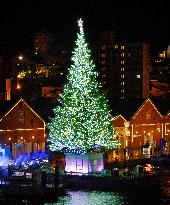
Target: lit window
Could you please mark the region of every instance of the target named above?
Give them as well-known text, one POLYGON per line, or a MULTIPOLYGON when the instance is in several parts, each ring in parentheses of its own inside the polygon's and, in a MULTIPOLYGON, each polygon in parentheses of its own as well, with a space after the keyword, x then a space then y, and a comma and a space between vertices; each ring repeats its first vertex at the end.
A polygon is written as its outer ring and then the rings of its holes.
POLYGON ((136 74, 136 78, 138 78, 139 80, 140 76, 139 73, 137 76, 136 74))

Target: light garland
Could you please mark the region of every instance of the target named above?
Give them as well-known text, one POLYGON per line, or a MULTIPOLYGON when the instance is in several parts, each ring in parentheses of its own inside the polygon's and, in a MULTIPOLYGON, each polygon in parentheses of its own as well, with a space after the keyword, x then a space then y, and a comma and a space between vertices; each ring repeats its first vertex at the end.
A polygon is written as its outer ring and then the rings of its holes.
POLYGON ((75 149, 80 148, 84 150, 93 148, 96 146, 100 146, 109 149, 115 148, 119 143, 114 139, 113 118, 110 114, 111 113, 109 107, 108 101, 105 96, 101 94, 99 88, 100 86, 96 79, 98 74, 94 69, 95 67, 91 58, 90 51, 84 37, 83 24, 81 18, 78 22, 81 31, 77 34, 76 47, 73 52, 72 60, 73 62, 69 70, 68 77, 67 75, 68 83, 64 87, 63 92, 60 96, 59 101, 62 106, 57 106, 54 110, 54 118, 52 118, 50 123, 46 124, 50 131, 48 139, 51 143, 49 146, 51 150, 58 150, 67 147, 71 149, 75 149))

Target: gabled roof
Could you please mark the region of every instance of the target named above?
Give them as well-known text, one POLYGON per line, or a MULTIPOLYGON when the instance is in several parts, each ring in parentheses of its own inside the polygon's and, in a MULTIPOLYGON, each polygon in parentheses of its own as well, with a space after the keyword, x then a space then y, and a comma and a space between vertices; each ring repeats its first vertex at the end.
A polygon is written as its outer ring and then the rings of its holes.
POLYGON ((28 104, 29 103, 25 103, 27 102, 21 97, 14 105, 9 108, 11 109, 7 109, 9 110, 4 113, 3 114, 0 119, 0 121, 12 111, 20 102, 22 102, 36 115, 40 120, 45 121, 40 117, 41 116, 37 114, 28 104))
POLYGON ((167 114, 168 112, 169 110, 170 112, 170 99, 166 98, 168 99, 160 99, 155 97, 154 99, 154 97, 152 98, 151 99, 154 104, 158 109, 163 116, 167 114))
POLYGON ((165 119, 168 119, 170 116, 170 109, 165 116, 164 115, 165 119))
POLYGON ((142 104, 134 114, 131 118, 134 119, 139 112, 145 105, 148 101, 156 110, 158 114, 162 117, 163 117, 156 106, 154 104, 150 98, 149 98, 145 99, 145 100, 142 104))
POLYGON ((130 120, 131 117, 136 111, 143 102, 145 100, 141 99, 136 100, 128 99, 130 100, 124 99, 116 99, 110 103, 111 108, 112 112, 113 117, 114 116, 118 116, 120 113, 123 117, 124 116, 125 119, 130 120))
MULTIPOLYGON (((144 103, 146 99, 116 99, 110 102, 110 106, 112 111, 112 116, 118 116, 120 114, 126 118, 128 120, 136 113, 139 108, 144 103)), ((163 116, 167 114, 167 113, 170 109, 170 100, 168 98, 166 99, 153 98, 149 98, 156 107, 161 114, 163 116)))
POLYGON ((124 127, 125 125, 126 120, 127 121, 121 114, 117 116, 116 115, 113 119, 113 122, 115 127, 124 127))
POLYGON ((22 98, 17 98, 19 99, 0 101, 0 119, 4 117, 6 114, 22 100, 24 101, 29 108, 45 122, 49 120, 49 117, 53 115, 53 111, 52 111, 56 104, 56 103, 51 101, 51 99, 45 98, 41 98, 34 100, 28 99, 26 100, 22 98))
POLYGON ((120 114, 119 115, 114 117, 113 119, 114 121, 118 119, 118 118, 122 118, 124 121, 128 121, 120 114))

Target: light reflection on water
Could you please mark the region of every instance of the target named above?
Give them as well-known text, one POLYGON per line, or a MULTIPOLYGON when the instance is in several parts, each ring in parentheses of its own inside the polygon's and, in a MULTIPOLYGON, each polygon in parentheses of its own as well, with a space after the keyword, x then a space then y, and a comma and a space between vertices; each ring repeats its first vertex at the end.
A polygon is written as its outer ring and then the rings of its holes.
POLYGON ((111 205, 123 205, 125 204, 123 194, 118 193, 114 192, 106 192, 92 191, 88 192, 84 191, 68 191, 66 195, 58 198, 58 202, 54 203, 46 203, 43 205, 106 205, 104 204, 111 205))
POLYGON ((46 196, 43 200, 40 196, 39 200, 38 198, 23 199, 21 198, 12 198, 8 197, 8 199, 2 202, 0 199, 0 205, 170 205, 170 197, 169 193, 170 188, 168 188, 164 190, 145 190, 131 191, 129 192, 128 190, 120 192, 113 192, 91 191, 64 191, 66 192, 62 195, 58 196, 57 195, 51 196, 53 198, 47 199, 46 200, 46 196))
POLYGON ((0 198, 0 205, 170 205, 170 172, 168 175, 161 178, 160 188, 159 189, 155 189, 151 188, 151 189, 130 190, 126 190, 119 192, 115 192, 89 191, 81 190, 77 191, 65 190, 63 194, 61 195, 51 196, 51 198, 49 199, 45 198, 47 197, 36 199, 33 198, 29 199, 15 198, 7 197, 7 199, 3 201, 0 198))
POLYGON ((158 190, 141 190, 135 191, 136 190, 129 192, 130 191, 120 192, 111 192, 91 191, 67 191, 64 196, 60 196, 55 203, 45 203, 42 205, 169 205, 170 203, 170 199, 167 195, 163 195, 163 193, 158 190))

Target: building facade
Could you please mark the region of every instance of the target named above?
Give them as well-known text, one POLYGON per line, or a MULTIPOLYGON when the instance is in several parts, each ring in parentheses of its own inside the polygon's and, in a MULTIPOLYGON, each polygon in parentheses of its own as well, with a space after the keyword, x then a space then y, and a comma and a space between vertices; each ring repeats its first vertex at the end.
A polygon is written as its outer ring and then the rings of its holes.
POLYGON ((117 43, 114 32, 108 32, 103 34, 102 38, 99 45, 98 56, 98 65, 100 73, 100 79, 102 86, 103 90, 107 92, 110 99, 119 98, 117 99, 126 98, 145 98, 149 96, 149 78, 150 64, 149 49, 149 45, 143 42, 139 42, 129 43, 130 42, 122 43, 117 43))
POLYGON ((40 152, 38 151, 44 152, 45 150, 45 136, 46 138, 45 129, 45 122, 22 98, 2 116, 0 120, 0 144, 3 145, 10 146, 11 152, 14 159, 18 157, 21 154, 27 154, 29 157, 31 153, 40 152))
POLYGON ((133 156, 136 157, 142 157, 142 149, 147 143, 150 149, 150 154, 154 156, 157 156, 163 147, 162 148, 160 147, 161 139, 165 139, 164 130, 164 122, 163 117, 157 108, 152 101, 148 98, 147 98, 134 114, 131 118, 130 122, 131 136, 130 143, 131 141, 131 146, 133 150, 133 156))

